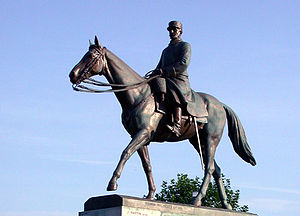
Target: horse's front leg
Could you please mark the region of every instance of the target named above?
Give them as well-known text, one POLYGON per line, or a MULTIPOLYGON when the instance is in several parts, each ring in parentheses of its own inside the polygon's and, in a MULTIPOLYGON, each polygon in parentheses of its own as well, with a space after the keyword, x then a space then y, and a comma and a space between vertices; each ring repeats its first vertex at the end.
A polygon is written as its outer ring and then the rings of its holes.
POLYGON ((140 148, 150 142, 150 133, 147 129, 143 129, 141 130, 133 136, 133 138, 126 148, 125 149, 122 154, 118 164, 108 185, 107 190, 109 191, 113 191, 117 189, 117 179, 120 178, 121 174, 122 171, 126 162, 131 156, 134 153, 140 148))
POLYGON ((146 175, 148 184, 148 191, 149 191, 147 196, 146 199, 150 199, 152 200, 155 198, 153 197, 156 189, 155 187, 153 178, 152 173, 152 168, 150 163, 150 159, 147 145, 143 146, 139 149, 138 148, 138 153, 141 159, 144 171, 146 175))

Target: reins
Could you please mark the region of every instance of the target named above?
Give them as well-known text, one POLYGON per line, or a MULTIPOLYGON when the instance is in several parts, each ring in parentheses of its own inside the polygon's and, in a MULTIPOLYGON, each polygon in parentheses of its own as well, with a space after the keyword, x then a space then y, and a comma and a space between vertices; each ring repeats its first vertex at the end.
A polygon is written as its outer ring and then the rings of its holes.
POLYGON ((150 74, 153 72, 151 71, 145 75, 145 80, 142 81, 137 83, 131 84, 114 84, 106 83, 90 78, 88 78, 82 81, 84 83, 91 85, 99 86, 104 87, 102 86, 118 87, 118 89, 114 89, 100 90, 91 88, 83 85, 77 84, 75 84, 72 86, 75 91, 91 93, 96 93, 115 92, 120 92, 129 90, 140 87, 141 86, 160 76, 161 75, 155 75, 150 77, 150 74))

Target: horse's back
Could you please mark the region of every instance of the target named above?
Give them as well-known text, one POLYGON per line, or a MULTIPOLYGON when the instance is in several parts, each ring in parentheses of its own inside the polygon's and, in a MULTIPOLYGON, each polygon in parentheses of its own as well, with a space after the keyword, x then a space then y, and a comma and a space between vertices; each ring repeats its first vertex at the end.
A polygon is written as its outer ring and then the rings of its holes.
POLYGON ((198 95, 202 98, 205 103, 206 108, 208 113, 208 124, 215 125, 215 127, 219 127, 223 129, 226 121, 226 115, 225 111, 223 107, 223 103, 213 96, 206 93, 201 92, 197 92, 198 95))
POLYGON ((208 106, 213 106, 217 108, 223 109, 223 103, 218 100, 218 99, 211 95, 203 92, 196 92, 198 96, 200 96, 203 100, 205 104, 208 108, 208 106))

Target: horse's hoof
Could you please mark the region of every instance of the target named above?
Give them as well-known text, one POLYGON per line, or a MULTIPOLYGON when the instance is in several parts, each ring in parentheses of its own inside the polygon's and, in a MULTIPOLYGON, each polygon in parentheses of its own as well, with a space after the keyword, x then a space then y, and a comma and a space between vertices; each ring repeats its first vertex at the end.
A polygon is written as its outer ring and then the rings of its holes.
POLYGON ((201 204, 201 200, 195 199, 192 201, 192 205, 196 205, 194 206, 200 207, 202 203, 201 204))
POLYGON ((154 199, 153 195, 147 195, 145 198, 149 200, 154 200, 154 199))
POLYGON ((107 191, 113 191, 117 190, 118 185, 116 181, 110 181, 108 187, 107 186, 107 191))
POLYGON ((223 204, 223 208, 225 209, 232 210, 232 206, 228 203, 227 202, 223 204))

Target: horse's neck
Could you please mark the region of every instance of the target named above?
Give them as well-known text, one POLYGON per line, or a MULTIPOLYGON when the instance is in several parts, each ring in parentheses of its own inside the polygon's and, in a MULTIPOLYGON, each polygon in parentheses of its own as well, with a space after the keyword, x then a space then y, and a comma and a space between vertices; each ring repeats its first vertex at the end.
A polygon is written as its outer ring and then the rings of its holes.
MULTIPOLYGON (((109 83, 114 84, 133 84, 138 83, 143 81, 144 79, 119 58, 110 51, 108 49, 106 52, 106 57, 109 69, 105 74, 105 76, 109 83)), ((128 109, 133 106, 140 103, 141 100, 148 95, 151 94, 149 85, 145 84, 140 87, 132 89, 122 92, 114 93, 122 106, 123 110, 128 109)))

